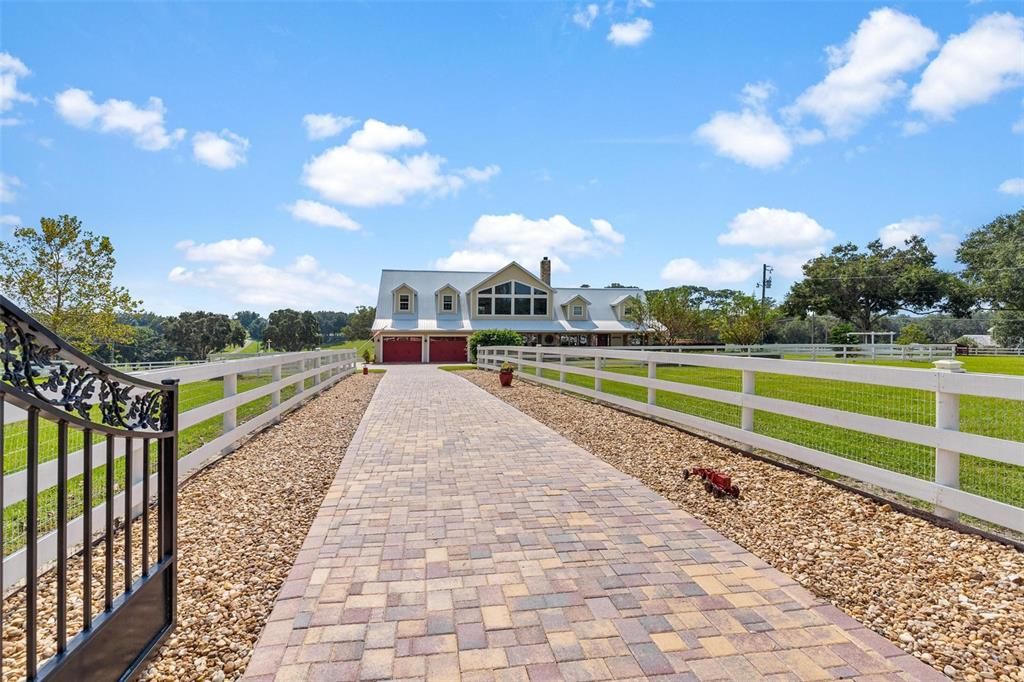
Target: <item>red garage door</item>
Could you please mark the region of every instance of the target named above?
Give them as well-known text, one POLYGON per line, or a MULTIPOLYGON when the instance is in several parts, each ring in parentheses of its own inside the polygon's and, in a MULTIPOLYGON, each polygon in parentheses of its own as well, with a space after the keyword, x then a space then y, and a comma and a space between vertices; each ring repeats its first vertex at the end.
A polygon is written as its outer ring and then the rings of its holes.
POLYGON ((431 337, 429 344, 429 356, 430 362, 466 362, 467 355, 466 348, 467 341, 466 337, 431 337))
POLYGON ((383 363, 416 363, 421 362, 421 337, 385 337, 383 341, 383 363))

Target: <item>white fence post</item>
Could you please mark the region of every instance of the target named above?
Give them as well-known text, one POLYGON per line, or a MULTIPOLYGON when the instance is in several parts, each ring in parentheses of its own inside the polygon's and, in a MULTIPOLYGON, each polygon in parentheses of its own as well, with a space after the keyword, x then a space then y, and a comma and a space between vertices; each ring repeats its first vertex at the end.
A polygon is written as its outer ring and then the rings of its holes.
MULTIPOLYGON (((272 367, 272 377, 271 379, 272 383, 276 383, 280 381, 282 377, 282 362, 279 362, 272 367)), ((271 409, 278 407, 281 401, 281 391, 278 389, 271 394, 271 409)))
MULTIPOLYGON (((595 356, 594 361, 594 368, 595 372, 600 372, 603 368, 603 358, 600 356, 595 356)), ((594 390, 597 392, 602 392, 602 381, 601 377, 595 374, 594 381, 594 390)))
MULTIPOLYGON (((649 360, 647 368, 647 377, 650 379, 657 379, 657 362, 653 360, 649 360)), ((652 387, 648 387, 647 392, 647 405, 656 405, 656 389, 652 387)))
POLYGON ((565 370, 567 359, 566 352, 564 349, 560 352, 559 361, 560 368, 559 371, 559 383, 564 385, 566 381, 566 374, 565 370))
MULTIPOLYGON (((960 453, 958 452, 937 447, 935 451, 935 483, 952 488, 960 488, 960 453)), ((943 392, 936 390, 936 428, 959 432, 960 424, 959 406, 960 394, 943 392)), ((955 360, 941 360, 933 363, 939 372, 956 373, 963 373, 963 363, 955 360)), ((959 514, 955 511, 936 505, 933 513, 943 518, 957 521, 959 514)))
POLYGON ((539 363, 535 370, 536 376, 541 377, 543 376, 543 368, 544 356, 543 351, 538 349, 535 354, 535 360, 539 363))
MULTIPOLYGON (((234 430, 237 426, 237 407, 231 407, 223 413, 222 422, 222 433, 226 434, 234 430)), ((223 397, 228 398, 237 395, 237 374, 226 374, 223 378, 223 397)), ((228 450, 234 449, 232 445, 228 450)))
MULTIPOLYGON (((755 395, 755 372, 752 370, 743 370, 741 374, 741 384, 742 393, 746 395, 755 395)), ((754 431, 754 411, 753 407, 741 406, 741 428, 746 431, 754 431)))

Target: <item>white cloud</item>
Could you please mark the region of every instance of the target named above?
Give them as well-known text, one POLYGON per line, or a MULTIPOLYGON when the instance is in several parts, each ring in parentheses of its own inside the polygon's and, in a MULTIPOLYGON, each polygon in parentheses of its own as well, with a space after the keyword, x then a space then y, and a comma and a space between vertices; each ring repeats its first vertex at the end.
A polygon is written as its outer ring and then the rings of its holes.
POLYGON ((755 83, 749 83, 744 86, 740 98, 743 103, 748 107, 756 109, 762 108, 770 97, 776 92, 776 87, 771 81, 762 81, 755 83))
POLYGON ((492 165, 483 169, 467 168, 455 173, 444 173, 442 168, 446 161, 443 157, 428 153, 400 157, 383 153, 404 147, 418 147, 427 143, 423 132, 405 126, 391 125, 371 119, 352 135, 346 144, 329 149, 313 158, 304 166, 303 183, 316 191, 325 199, 342 204, 356 206, 372 206, 401 204, 414 195, 421 194, 440 196, 456 193, 464 187, 467 181, 483 182, 499 172, 501 168, 492 165))
POLYGON ((184 138, 185 130, 180 128, 170 131, 166 130, 164 116, 166 111, 161 98, 150 97, 145 107, 140 107, 127 100, 109 99, 102 103, 94 102, 91 92, 76 88, 70 88, 57 94, 54 101, 56 111, 67 123, 83 129, 91 129, 95 123, 101 133, 130 134, 136 147, 148 151, 158 151, 169 148, 184 138))
POLYGON ((256 237, 240 239, 228 239, 210 243, 197 243, 191 240, 180 241, 175 245, 175 249, 182 250, 187 261, 211 261, 215 262, 233 260, 244 261, 262 260, 274 254, 274 248, 256 237))
POLYGON ((1024 177, 1017 177, 1013 178, 1010 178, 1004 181, 999 185, 998 190, 999 191, 1005 194, 1017 196, 1024 195, 1024 177))
POLYGON ((447 270, 465 269, 482 270, 495 269, 514 259, 530 269, 545 256, 551 257, 553 271, 567 273, 570 269, 565 259, 599 256, 616 252, 625 239, 607 220, 591 219, 592 230, 575 224, 563 215, 555 215, 550 218, 531 219, 519 214, 483 215, 475 223, 469 235, 467 247, 435 261, 435 267, 447 270))
POLYGON ((7 226, 18 226, 22 225, 21 217, 16 215, 10 214, 0 215, 0 225, 7 226))
POLYGON ((224 170, 234 168, 247 161, 246 153, 250 146, 249 140, 238 135, 224 128, 220 133, 209 131, 203 131, 196 133, 193 137, 193 153, 197 162, 218 170, 224 170))
POLYGON ((572 17, 572 21, 579 26, 585 29, 590 29, 594 21, 597 17, 599 13, 599 5, 591 3, 583 7, 577 7, 572 17))
POLYGON ((606 39, 619 47, 625 46, 632 47, 640 45, 648 39, 652 35, 653 29, 653 25, 651 21, 643 18, 638 18, 629 22, 617 23, 612 24, 606 39))
POLYGON ((902 135, 908 137, 922 134, 928 130, 928 126, 925 122, 912 120, 910 121, 905 121, 901 126, 902 135))
MULTIPOLYGON (((503 252, 492 250, 484 250, 464 249, 455 251, 448 256, 438 259, 434 262, 434 267, 440 270, 455 271, 495 271, 508 264, 513 258, 503 252)), ((558 261, 560 267, 554 268, 555 272, 568 270, 562 261, 558 261)), ((523 265, 528 268, 532 268, 533 264, 524 262, 523 265)))
POLYGON ((18 79, 29 76, 31 72, 21 60, 6 52, 0 52, 0 113, 10 110, 17 102, 34 103, 35 99, 31 96, 18 90, 18 79))
POLYGON ((910 104, 911 109, 923 112, 937 119, 950 120, 955 112, 973 105, 984 103, 997 93, 1024 83, 1024 19, 1007 13, 986 15, 965 32, 950 38, 943 46, 937 57, 926 67, 919 82, 913 89, 910 104))
POLYGON ((200 245, 190 241, 178 243, 178 247, 189 261, 202 261, 208 264, 192 269, 182 266, 173 267, 168 274, 169 281, 184 286, 193 286, 213 290, 215 296, 265 311, 284 306, 305 310, 331 306, 351 307, 372 302, 375 298, 375 290, 370 286, 358 283, 346 275, 325 269, 312 255, 301 255, 284 267, 272 265, 266 262, 274 252, 274 248, 257 238, 234 239, 200 245), (240 249, 246 256, 239 257, 240 249))
POLYGON ((765 112, 746 108, 743 112, 717 112, 709 121, 698 128, 696 132, 697 138, 713 147, 718 155, 723 156, 756 168, 770 168, 779 166, 787 160, 792 153, 792 144, 786 132, 765 112))
POLYGON ((761 269, 758 264, 731 259, 717 259, 713 265, 706 266, 690 258, 678 258, 670 261, 664 266, 661 272, 661 278, 667 283, 673 285, 696 285, 711 286, 735 284, 750 280, 761 269))
POLYGON ((497 175, 501 172, 500 166, 491 164, 482 169, 471 167, 467 167, 457 172, 467 180, 473 182, 484 182, 497 175))
POLYGON ((914 216, 884 226, 879 232, 879 239, 884 247, 903 248, 907 240, 914 236, 924 237, 932 251, 939 255, 949 255, 954 254, 961 238, 955 234, 945 231, 942 220, 937 217, 914 216))
POLYGON ((22 183, 18 177, 11 175, 0 173, 0 203, 13 203, 17 197, 16 188, 21 187, 22 183))
POLYGON ((613 244, 621 244, 626 241, 626 236, 620 232, 616 232, 611 223, 600 218, 592 218, 589 222, 598 236, 609 241, 613 244))
POLYGON ((879 238, 884 247, 902 247, 906 240, 916 235, 924 237, 941 229, 941 222, 938 218, 912 217, 884 226, 879 232, 879 238))
POLYGON ((351 127, 357 122, 355 118, 344 116, 338 116, 328 113, 323 114, 306 114, 303 118, 303 123, 306 129, 309 140, 318 140, 334 136, 351 127))
POLYGON ((319 202, 307 200, 299 200, 287 207, 290 213, 295 219, 326 227, 332 227, 352 231, 359 230, 362 226, 346 214, 333 207, 319 202))
POLYGON ((717 242, 723 245, 741 245, 759 247, 787 247, 798 248, 819 245, 834 238, 836 234, 824 228, 814 219, 802 212, 774 208, 758 207, 739 214, 730 221, 728 232, 718 235, 717 242))
POLYGON ((785 278, 794 279, 801 276, 803 265, 808 261, 822 254, 825 248, 821 245, 804 249, 798 249, 782 252, 764 252, 755 254, 752 262, 756 270, 763 264, 768 264, 772 267, 775 274, 785 278))
POLYGON ((373 151, 380 152, 391 151, 404 147, 419 147, 426 144, 427 138, 421 131, 400 125, 392 125, 373 119, 368 119, 364 124, 362 128, 353 133, 348 142, 348 146, 364 151, 373 151))
POLYGON ((899 79, 901 75, 922 65, 938 45, 938 36, 915 18, 886 7, 871 12, 844 44, 826 48, 830 70, 823 81, 807 89, 785 112, 793 122, 805 114, 815 115, 823 122, 830 135, 844 137, 856 130, 866 119, 879 112, 894 98, 905 92, 906 84, 899 79))

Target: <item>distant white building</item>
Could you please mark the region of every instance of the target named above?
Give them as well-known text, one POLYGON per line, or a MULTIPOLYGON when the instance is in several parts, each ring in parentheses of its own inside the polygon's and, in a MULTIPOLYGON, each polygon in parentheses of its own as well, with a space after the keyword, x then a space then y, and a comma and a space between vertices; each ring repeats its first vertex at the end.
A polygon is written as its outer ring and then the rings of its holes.
POLYGON ((998 345, 990 334, 978 335, 980 334, 971 334, 960 337, 974 341, 979 347, 997 347, 998 345))
POLYGON ((382 270, 373 333, 377 362, 465 362, 468 358, 467 339, 473 332, 483 329, 512 329, 522 334, 528 345, 616 346, 640 343, 643 336, 627 316, 632 303, 643 299, 644 291, 638 288, 553 288, 550 282, 550 260, 545 257, 540 264, 540 276, 535 275, 514 261, 496 272, 464 272, 409 270, 382 270))

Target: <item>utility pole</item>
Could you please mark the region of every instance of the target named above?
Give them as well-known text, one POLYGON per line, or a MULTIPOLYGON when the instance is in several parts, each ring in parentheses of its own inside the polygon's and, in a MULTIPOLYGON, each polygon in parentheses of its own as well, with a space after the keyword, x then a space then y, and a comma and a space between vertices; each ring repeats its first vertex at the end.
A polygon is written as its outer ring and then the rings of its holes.
POLYGON ((761 293, 761 305, 763 310, 766 303, 766 289, 772 287, 772 282, 770 276, 773 272, 773 267, 763 263, 762 270, 761 293))
POLYGON ((762 343, 764 342, 765 330, 763 328, 763 322, 766 309, 766 290, 772 286, 772 281, 770 276, 773 272, 773 267, 767 264, 762 264, 762 278, 760 286, 761 292, 761 304, 762 326, 760 341, 762 343))

